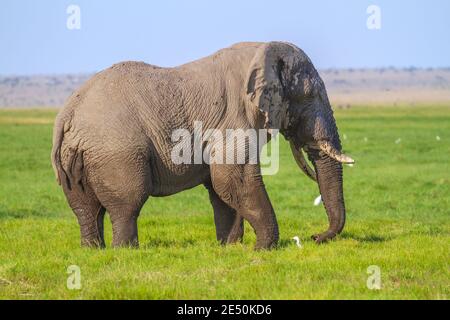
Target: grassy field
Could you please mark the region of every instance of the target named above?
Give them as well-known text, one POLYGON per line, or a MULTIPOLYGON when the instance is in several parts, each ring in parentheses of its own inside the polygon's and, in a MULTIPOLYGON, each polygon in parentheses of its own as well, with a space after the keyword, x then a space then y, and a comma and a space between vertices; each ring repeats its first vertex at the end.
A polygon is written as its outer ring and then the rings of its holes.
MULTIPOLYGON (((448 299, 450 292, 450 108, 427 107, 405 108, 372 108, 357 107, 346 110, 337 110, 336 116, 345 151, 357 159, 357 165, 344 168, 346 203, 349 214, 345 231, 336 241, 318 247, 309 239, 310 235, 327 227, 327 218, 322 206, 312 206, 319 189, 298 170, 286 143, 282 143, 280 171, 277 175, 264 177, 280 225, 281 241, 277 251, 253 252, 255 236, 247 224, 244 244, 222 247, 216 244, 212 212, 206 191, 202 186, 167 198, 149 199, 142 212, 139 221, 141 249, 117 249, 93 250, 79 248, 79 228, 53 175, 50 162, 52 124, 56 111, 50 110, 0 111, 0 299, 168 299, 222 299, 226 298, 275 299, 448 299), (78 265, 81 270, 81 290, 69 290, 66 286, 69 265, 78 265), (381 290, 367 289, 367 267, 377 265, 381 271, 381 290), (303 248, 299 249, 291 238, 297 235, 303 241, 303 248)), ((111 240, 111 227, 107 218, 106 235, 108 245, 111 240)))

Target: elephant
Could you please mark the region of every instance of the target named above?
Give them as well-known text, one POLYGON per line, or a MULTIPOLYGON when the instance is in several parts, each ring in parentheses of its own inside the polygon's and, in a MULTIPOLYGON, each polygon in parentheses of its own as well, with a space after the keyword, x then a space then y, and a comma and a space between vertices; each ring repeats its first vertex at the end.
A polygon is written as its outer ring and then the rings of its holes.
POLYGON ((79 223, 82 246, 104 248, 104 213, 109 212, 113 231, 112 247, 139 247, 137 221, 141 208, 150 196, 159 197, 168 196, 201 185, 206 187, 213 208, 217 239, 222 245, 242 241, 244 218, 256 232, 255 249, 270 249, 276 247, 279 239, 278 223, 262 178, 260 163, 225 163, 175 164, 171 159, 171 151, 174 146, 171 135, 176 128, 186 128, 192 132, 195 121, 201 121, 205 128, 225 129, 257 129, 278 130, 289 143, 295 160, 300 168, 308 177, 317 182, 329 221, 329 229, 312 237, 317 244, 334 238, 344 227, 346 215, 343 191, 342 163, 353 163, 353 159, 343 153, 336 124, 324 84, 308 56, 298 47, 288 42, 240 42, 204 58, 176 67, 166 68, 135 61, 117 63, 93 76, 69 97, 55 119, 51 158, 56 177, 79 223), (309 158, 312 166, 306 161, 304 154, 309 158))

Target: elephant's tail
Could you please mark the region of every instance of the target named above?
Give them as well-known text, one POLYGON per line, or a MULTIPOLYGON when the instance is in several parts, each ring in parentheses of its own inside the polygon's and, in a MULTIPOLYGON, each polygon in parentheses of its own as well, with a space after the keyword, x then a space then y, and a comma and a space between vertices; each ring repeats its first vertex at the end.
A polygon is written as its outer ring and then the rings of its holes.
POLYGON ((80 154, 76 149, 74 153, 71 149, 68 155, 68 170, 66 171, 62 165, 61 154, 61 149, 65 132, 67 132, 70 124, 71 114, 62 110, 56 119, 53 134, 53 146, 51 155, 52 165, 58 184, 68 188, 68 190, 72 190, 72 187, 81 181, 81 173, 83 166, 83 160, 82 153, 80 154))
POLYGON ((64 136, 64 128, 65 124, 64 117, 62 117, 60 112, 56 118, 53 133, 53 145, 51 155, 52 165, 58 184, 61 185, 62 179, 67 179, 67 175, 64 170, 61 163, 61 149, 62 143, 64 136))

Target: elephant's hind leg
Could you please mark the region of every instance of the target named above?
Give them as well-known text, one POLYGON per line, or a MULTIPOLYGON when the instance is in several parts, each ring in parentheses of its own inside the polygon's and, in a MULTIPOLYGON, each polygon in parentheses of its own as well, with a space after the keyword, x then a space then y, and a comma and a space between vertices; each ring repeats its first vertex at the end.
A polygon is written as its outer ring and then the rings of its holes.
POLYGON ((68 202, 76 216, 80 227, 81 245, 87 247, 98 247, 102 248, 105 246, 104 237, 104 221, 105 209, 101 204, 89 186, 85 186, 84 191, 75 189, 69 190, 67 186, 63 186, 68 202))
POLYGON ((236 214, 236 210, 232 208, 223 201, 220 198, 213 188, 210 181, 204 185, 208 190, 211 203, 213 207, 214 213, 214 219, 216 228, 216 232, 217 240, 222 244, 228 244, 237 242, 242 240, 244 232, 243 218, 239 215, 236 214))
POLYGON ((112 247, 139 247, 137 222, 141 208, 149 196, 141 190, 136 189, 129 194, 125 194, 120 198, 116 198, 110 203, 107 199, 105 202, 105 206, 110 216, 113 232, 113 236, 112 247))
POLYGON ((112 247, 139 247, 138 234, 137 221, 141 207, 137 208, 132 206, 122 206, 112 209, 110 209, 110 213, 113 231, 113 238, 112 247))
POLYGON ((103 164, 96 172, 97 178, 103 182, 95 190, 96 194, 110 216, 112 224, 113 234, 112 247, 139 247, 137 221, 141 209, 148 198, 151 188, 150 169, 147 163, 124 157, 123 159, 113 159, 116 160, 103 164))

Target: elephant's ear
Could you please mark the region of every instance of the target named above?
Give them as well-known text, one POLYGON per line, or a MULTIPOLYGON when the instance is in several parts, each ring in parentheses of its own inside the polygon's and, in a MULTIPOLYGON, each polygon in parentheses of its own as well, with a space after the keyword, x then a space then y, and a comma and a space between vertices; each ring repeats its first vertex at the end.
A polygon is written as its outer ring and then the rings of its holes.
POLYGON ((288 105, 284 99, 285 89, 283 86, 284 79, 283 74, 287 74, 284 69, 287 68, 286 53, 286 44, 276 43, 268 43, 259 48, 251 62, 247 77, 246 93, 250 104, 258 108, 265 116, 265 129, 281 129, 285 125, 288 105))

